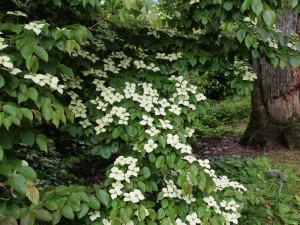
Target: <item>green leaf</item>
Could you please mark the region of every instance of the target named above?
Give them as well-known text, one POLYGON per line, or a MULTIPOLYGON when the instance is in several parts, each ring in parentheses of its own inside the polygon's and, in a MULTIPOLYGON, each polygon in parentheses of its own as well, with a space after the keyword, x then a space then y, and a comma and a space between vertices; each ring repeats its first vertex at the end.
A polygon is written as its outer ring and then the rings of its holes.
POLYGON ((43 116, 46 121, 50 121, 53 117, 53 109, 50 104, 44 104, 42 107, 42 112, 43 116))
POLYGON ((121 225, 121 220, 120 219, 116 217, 117 218, 115 218, 111 221, 111 225, 121 225))
POLYGON ((27 93, 28 97, 34 101, 36 101, 38 97, 38 92, 35 88, 31 87, 26 90, 26 95, 27 93))
POLYGON ((74 215, 73 211, 69 205, 64 205, 62 209, 61 208, 61 213, 64 217, 72 220, 74 219, 74 215))
POLYGON ((63 64, 62 63, 60 68, 63 74, 71 78, 74 78, 74 74, 72 69, 69 67, 63 64))
POLYGON ((297 68, 300 64, 300 57, 294 57, 290 59, 290 62, 294 68, 297 68))
POLYGON ((125 208, 121 208, 119 213, 120 215, 120 217, 123 223, 126 223, 130 220, 131 216, 132 215, 128 214, 126 209, 125 208))
POLYGON ((27 166, 23 166, 19 168, 18 171, 21 175, 22 175, 27 179, 31 180, 35 180, 37 178, 37 174, 36 173, 31 167, 27 166))
POLYGON ((0 161, 2 161, 3 160, 4 152, 2 147, 0 145, 0 161))
POLYGON ((35 46, 34 49, 35 54, 40 58, 46 62, 48 61, 48 54, 45 49, 39 46, 35 46))
POLYGON ((30 130, 28 129, 24 129, 26 130, 21 130, 20 132, 20 136, 22 143, 27 144, 27 145, 32 146, 35 142, 35 137, 34 133, 30 130))
POLYGON ((241 10, 244 11, 248 9, 249 9, 250 6, 252 2, 252 0, 245 0, 242 5, 241 10))
POLYGON ((189 58, 189 63, 193 66, 195 66, 197 63, 197 59, 193 57, 191 58, 189 58))
POLYGON ((263 14, 263 18, 266 24, 269 28, 272 27, 275 22, 276 18, 276 14, 273 10, 269 9, 268 9, 264 11, 263 14))
POLYGON ((89 199, 89 205, 88 203, 89 207, 90 207, 95 210, 99 210, 100 208, 100 203, 98 199, 94 196, 90 196, 89 199))
POLYGON ((143 166, 142 171, 144 178, 146 178, 146 179, 150 177, 151 176, 151 172, 149 168, 148 167, 144 167, 143 166))
POLYGON ((78 218, 79 219, 83 218, 89 211, 89 206, 86 204, 84 202, 81 206, 81 211, 77 214, 78 218))
POLYGON ((16 116, 16 112, 17 108, 13 106, 9 105, 4 105, 3 107, 2 105, 2 110, 6 113, 13 116, 16 116))
POLYGON ((33 113, 31 112, 32 111, 26 108, 21 108, 21 111, 24 117, 32 121, 33 119, 33 113))
POLYGON ((143 221, 146 217, 147 216, 146 209, 144 206, 139 206, 138 211, 138 217, 140 221, 143 221))
POLYGON ((74 49, 74 48, 78 46, 77 42, 74 40, 67 40, 66 43, 66 48, 67 52, 71 55, 74 49))
POLYGON ((29 212, 21 219, 20 224, 21 225, 34 225, 35 219, 35 217, 33 213, 29 212))
POLYGON ((156 168, 161 168, 165 162, 165 157, 161 155, 162 156, 160 156, 156 159, 155 164, 156 168))
POLYGON ((7 217, 0 219, 0 224, 3 225, 18 225, 17 221, 13 218, 11 217, 7 217))
POLYGON ((5 82, 3 76, 0 75, 0 88, 2 88, 4 86, 5 82))
POLYGON ((119 137, 122 133, 122 128, 118 127, 117 127, 113 130, 112 134, 112 137, 115 139, 119 137))
POLYGON ((235 4, 231 1, 226 1, 223 6, 223 8, 227 10, 228 11, 229 11, 233 8, 233 4, 235 4))
POLYGON ((164 148, 165 148, 167 143, 165 138, 163 137, 165 136, 160 135, 158 138, 159 144, 164 148))
POLYGON ((42 151, 47 152, 47 138, 46 136, 42 134, 38 134, 36 137, 36 142, 39 147, 42 151))
POLYGON ((37 209, 39 210, 34 210, 33 212, 36 218, 43 221, 48 222, 50 222, 52 220, 52 216, 51 215, 47 210, 43 209, 37 209))
POLYGON ((243 29, 242 29, 238 30, 238 32, 236 34, 236 36, 240 43, 242 43, 246 36, 246 31, 243 29))
POLYGON ((32 55, 30 55, 30 56, 26 58, 26 68, 33 73, 36 73, 38 71, 39 65, 38 58, 36 56, 32 55))
POLYGON ((58 209, 58 208, 57 204, 53 201, 46 201, 48 202, 44 203, 44 206, 49 210, 53 211, 58 209))
POLYGON ((99 199, 101 203, 105 205, 107 207, 109 204, 110 198, 108 193, 104 190, 98 190, 96 193, 97 198, 99 199))
POLYGON ((34 46, 32 45, 24 45, 26 46, 22 47, 21 51, 21 55, 22 55, 24 59, 26 59, 30 56, 31 56, 34 51, 34 46))
POLYGON ((16 191, 21 193, 24 194, 26 193, 26 180, 22 175, 18 174, 13 174, 8 178, 8 182, 11 187, 16 191))
POLYGON ((262 1, 260 0, 252 0, 251 6, 255 14, 258 15, 262 12, 263 6, 262 1))

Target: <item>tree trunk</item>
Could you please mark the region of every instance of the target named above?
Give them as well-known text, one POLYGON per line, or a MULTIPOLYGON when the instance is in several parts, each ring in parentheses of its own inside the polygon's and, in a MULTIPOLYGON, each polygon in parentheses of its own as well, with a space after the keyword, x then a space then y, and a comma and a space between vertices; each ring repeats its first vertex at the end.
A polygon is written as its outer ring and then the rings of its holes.
MULTIPOLYGON (((290 64, 284 69, 274 68, 263 59, 259 62, 254 63, 254 69, 256 72, 258 77, 254 84, 251 101, 252 105, 252 108, 248 125, 240 143, 244 145, 256 145, 265 146, 269 140, 274 141, 279 141, 286 145, 289 148, 300 148, 300 68, 294 69, 290 64)), ((289 34, 293 31, 299 32, 298 27, 300 27, 300 19, 292 13, 290 13, 285 16, 281 16, 281 18, 277 25, 279 29, 281 29, 284 34, 289 34)))

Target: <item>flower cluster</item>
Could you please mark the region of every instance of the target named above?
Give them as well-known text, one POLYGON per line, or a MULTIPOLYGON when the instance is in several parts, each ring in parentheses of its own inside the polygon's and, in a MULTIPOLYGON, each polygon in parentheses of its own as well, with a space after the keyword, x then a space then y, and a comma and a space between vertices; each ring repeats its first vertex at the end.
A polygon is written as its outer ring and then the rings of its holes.
POLYGON ((177 53, 173 53, 169 54, 163 53, 157 53, 156 58, 159 59, 163 59, 171 61, 179 60, 178 59, 183 57, 183 54, 180 52, 177 53))
POLYGON ((250 81, 254 81, 252 80, 257 79, 257 77, 256 73, 252 73, 248 71, 246 71, 246 72, 243 76, 243 80, 250 81))
POLYGON ((109 177, 117 181, 113 183, 112 182, 112 187, 109 191, 111 195, 111 198, 114 199, 123 194, 124 196, 124 201, 130 201, 134 203, 139 202, 139 201, 144 199, 144 197, 140 190, 136 189, 131 192, 125 194, 122 190, 124 186, 121 182, 121 181, 125 181, 129 184, 131 176, 132 177, 137 177, 140 170, 140 168, 136 166, 136 164, 138 160, 136 158, 130 157, 119 156, 115 161, 114 163, 114 167, 112 167, 110 171, 109 177), (125 172, 117 166, 124 166, 127 165, 127 171, 125 172))
POLYGON ((237 190, 237 191, 244 192, 248 190, 243 186, 243 185, 239 183, 234 181, 230 181, 230 179, 226 176, 222 176, 220 177, 214 177, 213 180, 216 185, 216 190, 223 190, 228 187, 231 187, 237 190))
POLYGON ((43 74, 26 74, 23 78, 30 79, 37 84, 41 86, 44 86, 46 83, 51 88, 57 91, 62 94, 65 87, 64 85, 58 85, 59 80, 56 76, 52 76, 51 74, 46 73, 45 75, 43 74))

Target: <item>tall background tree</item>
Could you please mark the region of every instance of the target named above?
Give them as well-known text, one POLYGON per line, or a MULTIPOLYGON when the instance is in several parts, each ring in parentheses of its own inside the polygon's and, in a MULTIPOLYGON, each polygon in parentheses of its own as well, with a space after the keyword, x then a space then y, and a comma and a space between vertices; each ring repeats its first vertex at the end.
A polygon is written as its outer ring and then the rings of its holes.
MULTIPOLYGON (((285 144, 289 148, 300 148, 300 68, 295 68, 289 63, 285 69, 278 67, 275 68, 264 59, 254 62, 254 68, 259 78, 254 83, 254 87, 252 95, 252 107, 249 124, 240 142, 245 145, 258 145, 265 146, 268 140, 279 140, 285 144)), ((300 22, 299 18, 294 12, 290 12, 286 15, 282 14, 279 21, 277 22, 277 26, 282 32, 282 40, 284 43, 284 35, 294 34, 299 36, 300 22)), ((275 43, 274 47, 277 47, 275 43)))

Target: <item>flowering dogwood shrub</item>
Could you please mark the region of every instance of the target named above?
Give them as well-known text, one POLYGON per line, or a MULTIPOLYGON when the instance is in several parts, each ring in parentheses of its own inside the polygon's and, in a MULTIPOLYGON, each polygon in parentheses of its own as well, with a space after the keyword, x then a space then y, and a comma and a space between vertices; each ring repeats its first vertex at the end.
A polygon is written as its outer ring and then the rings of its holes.
MULTIPOLYGON (((243 185, 231 180, 226 176, 218 176, 207 159, 197 159, 192 151, 191 142, 194 132, 193 126, 204 113, 208 105, 204 94, 198 92, 197 87, 189 82, 186 75, 190 72, 196 73, 197 57, 201 53, 202 70, 207 70, 208 64, 215 68, 216 64, 212 54, 202 54, 203 50, 198 52, 193 43, 204 46, 199 37, 184 35, 176 36, 169 30, 158 32, 145 28, 137 29, 136 34, 126 26, 119 27, 103 22, 113 14, 107 13, 105 4, 112 12, 119 4, 113 1, 82 0, 62 1, 57 0, 34 3, 20 0, 6 5, 1 2, 0 27, 0 108, 0 178, 0 223, 29 225, 47 222, 54 224, 169 224, 237 224, 243 205, 243 193, 247 190, 243 185), (106 171, 106 181, 91 187, 73 185, 67 186, 38 186, 35 182, 38 176, 25 160, 18 159, 15 149, 21 147, 29 151, 39 149, 47 153, 50 140, 45 134, 51 129, 56 130, 59 135, 66 132, 92 146, 91 153, 115 161, 106 171), (105 17, 100 23, 94 21, 97 15, 105 17), (169 38, 167 42, 160 37, 169 38)), ((124 8, 118 7, 122 20, 129 13, 135 13, 143 8, 139 1, 124 1, 124 8)), ((188 5, 196 6, 199 1, 186 1, 188 5)), ((153 21, 160 22, 153 14, 149 14, 153 21)))

